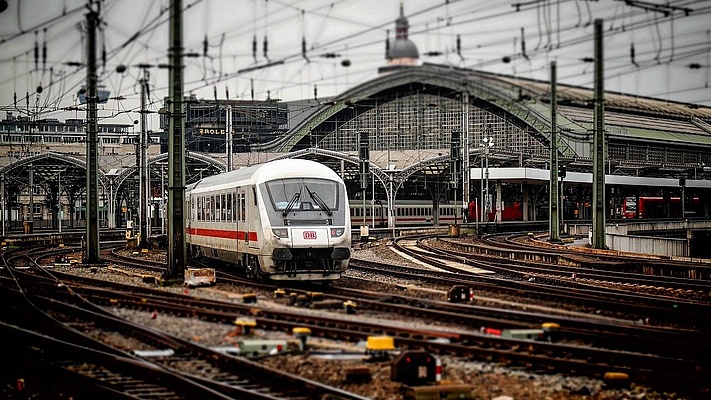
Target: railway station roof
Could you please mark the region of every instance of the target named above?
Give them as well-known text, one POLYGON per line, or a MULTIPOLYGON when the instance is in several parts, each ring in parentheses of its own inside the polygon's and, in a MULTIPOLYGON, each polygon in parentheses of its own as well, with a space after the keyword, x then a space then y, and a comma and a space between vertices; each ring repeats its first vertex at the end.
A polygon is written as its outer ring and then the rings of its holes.
MULTIPOLYGON (((505 113, 537 131, 546 138, 550 131, 550 82, 442 65, 425 63, 425 64, 384 75, 355 87, 313 109, 313 113, 288 131, 285 135, 273 142, 260 147, 261 150, 275 149, 290 151, 296 148, 314 129, 345 108, 360 107, 372 107, 372 100, 387 93, 392 99, 398 91, 402 97, 415 86, 425 91, 438 88, 451 97, 467 91, 470 95, 470 101, 478 106, 505 113)), ((623 140, 653 141, 663 143, 674 142, 687 145, 711 146, 711 107, 644 97, 621 93, 605 92, 605 124, 607 137, 623 140)), ((558 124, 561 137, 581 141, 590 140, 593 127, 594 91, 590 88, 557 83, 558 124)), ((577 152, 569 156, 589 157, 577 152)))

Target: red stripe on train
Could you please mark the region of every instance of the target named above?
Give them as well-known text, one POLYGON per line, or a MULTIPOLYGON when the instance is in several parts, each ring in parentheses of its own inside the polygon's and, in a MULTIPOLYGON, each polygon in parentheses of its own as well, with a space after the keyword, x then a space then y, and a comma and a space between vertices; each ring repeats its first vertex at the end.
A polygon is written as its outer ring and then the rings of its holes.
POLYGON ((257 232, 250 231, 250 232, 243 231, 223 230, 212 229, 198 228, 189 228, 189 234, 198 236, 217 237, 215 238, 233 239, 246 240, 247 234, 250 241, 257 241, 257 232))

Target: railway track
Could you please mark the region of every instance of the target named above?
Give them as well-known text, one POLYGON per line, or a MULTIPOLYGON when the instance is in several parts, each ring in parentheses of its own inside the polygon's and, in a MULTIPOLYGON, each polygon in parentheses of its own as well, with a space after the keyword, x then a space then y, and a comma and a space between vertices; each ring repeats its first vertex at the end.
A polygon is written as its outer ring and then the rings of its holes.
MULTIPOLYGON (((534 298, 565 301, 633 315, 640 319, 676 324, 693 328, 704 328, 711 325, 711 303, 660 296, 586 284, 556 275, 542 274, 540 265, 537 261, 512 263, 498 257, 483 257, 479 254, 471 255, 461 250, 445 249, 428 245, 421 239, 404 239, 395 243, 395 247, 401 252, 430 265, 434 266, 441 271, 446 271, 458 275, 459 283, 468 283, 480 287, 486 285, 492 290, 507 290, 534 298), (495 274, 483 274, 478 271, 472 272, 472 268, 489 271, 495 274)), ((432 271, 421 271, 420 274, 437 274, 432 271)))
MULTIPOLYGON (((163 392, 168 398, 183 399, 201 398, 296 399, 328 398, 333 399, 365 399, 360 396, 326 385, 302 379, 246 359, 225 354, 130 323, 115 316, 87 301, 83 293, 85 287, 66 284, 54 275, 37 267, 27 272, 10 272, 16 276, 14 283, 22 290, 11 290, 12 282, 4 281, 2 293, 10 305, 26 304, 25 308, 15 313, 12 321, 25 329, 4 327, 20 342, 32 343, 38 334, 49 335, 56 339, 47 338, 47 347, 56 351, 57 359, 51 364, 60 365, 64 373, 74 372, 76 379, 87 379, 130 395, 143 391, 136 398, 154 398, 163 392), (131 339, 133 353, 127 354, 128 349, 115 347, 112 341, 97 341, 91 338, 112 338, 117 332, 131 339), (151 379, 141 379, 143 372, 131 376, 130 367, 133 363, 156 369, 164 375, 147 374, 151 379), (78 357, 66 359, 76 345, 87 349, 78 357), (138 350, 159 351, 152 355, 138 350), (101 359, 95 365, 89 360, 101 359), (176 380, 183 383, 177 386, 176 380)), ((111 299, 121 297, 121 293, 103 289, 106 296, 111 299)), ((175 312, 185 314, 191 311, 183 309, 175 312)))
MULTIPOLYGON (((592 348, 553 343, 527 342, 485 336, 475 332, 469 332, 393 327, 391 323, 369 323, 345 321, 343 316, 318 318, 300 311, 288 312, 271 310, 248 305, 227 304, 204 299, 194 299, 189 296, 171 295, 150 290, 60 275, 74 291, 98 304, 121 306, 146 310, 158 310, 162 313, 198 316, 205 319, 232 323, 236 314, 254 317, 258 325, 264 329, 288 331, 297 326, 310 328, 314 335, 343 340, 362 340, 371 335, 384 334, 395 337, 397 345, 404 348, 421 348, 443 353, 458 354, 481 360, 502 360, 506 363, 538 370, 569 372, 598 377, 611 370, 626 372, 637 382, 651 384, 658 387, 683 389, 705 387, 700 377, 708 368, 705 357, 700 356, 705 350, 673 352, 680 341, 673 337, 679 332, 668 331, 667 345, 659 346, 667 348, 666 356, 644 354, 644 341, 639 340, 640 346, 632 350, 609 335, 607 342, 613 344, 607 349, 592 348), (113 286, 111 293, 106 292, 106 286, 113 286), (622 350, 612 350, 616 346, 622 350)), ((417 315, 417 308, 432 313, 425 318, 458 320, 464 325, 461 315, 471 315, 480 312, 464 305, 453 305, 453 309, 442 306, 442 311, 433 303, 397 298, 382 299, 374 296, 368 307, 402 315, 417 315)), ((477 316, 465 323, 478 327, 482 321, 492 322, 492 316, 477 316)), ((346 293, 332 293, 328 296, 365 297, 364 293, 352 292, 346 293)), ((513 322, 523 327, 534 322, 524 319, 513 322)), ((647 336, 654 338, 652 327, 638 327, 641 331, 648 330, 647 336)), ((230 278, 219 274, 219 282, 227 282, 230 278)), ((622 328, 620 336, 632 336, 622 328)), ((587 332, 589 338, 601 335, 587 332)), ((463 274, 451 274, 460 279, 463 274)), ((359 299, 359 308, 365 304, 359 299)), ((686 334, 697 334, 688 330, 686 334)), ((571 332, 578 328, 566 329, 571 332)), ((499 323, 506 324, 501 318, 499 323)))
POLYGON ((636 280, 644 284, 662 283, 667 287, 684 290, 699 290, 708 292, 711 279, 711 264, 698 261, 687 261, 672 259, 662 256, 618 253, 611 251, 577 248, 553 244, 536 239, 536 235, 530 235, 526 233, 488 234, 480 240, 474 240, 468 244, 461 241, 450 241, 469 248, 469 253, 487 252, 495 249, 504 252, 500 255, 506 258, 525 258, 531 256, 535 258, 535 254, 543 254, 550 257, 556 255, 560 257, 560 261, 555 264, 566 267, 566 262, 572 266, 599 274, 608 273, 611 277, 624 281, 629 278, 631 282, 636 280), (664 275, 655 274, 654 271, 669 271, 664 275), (509 250, 515 253, 505 251, 509 250))
POLYGON ((268 330, 290 331, 295 327, 305 327, 310 329, 313 335, 347 341, 364 340, 369 336, 382 334, 394 337, 397 346, 402 348, 425 349, 439 353, 457 354, 485 361, 500 360, 510 365, 523 366, 537 370, 555 371, 600 377, 611 370, 626 372, 638 382, 653 383, 657 386, 677 387, 681 384, 693 388, 701 387, 698 374, 702 374, 706 368, 705 364, 694 361, 636 353, 550 343, 525 341, 482 335, 478 332, 455 331, 438 329, 411 328, 390 322, 383 323, 363 321, 360 317, 347 318, 342 315, 332 316, 298 310, 277 310, 249 305, 227 303, 141 288, 128 287, 107 292, 102 281, 91 287, 83 277, 81 286, 71 285, 73 291, 97 304, 118 306, 146 310, 156 310, 161 313, 196 316, 202 319, 232 323, 236 315, 253 317, 258 327, 268 330))

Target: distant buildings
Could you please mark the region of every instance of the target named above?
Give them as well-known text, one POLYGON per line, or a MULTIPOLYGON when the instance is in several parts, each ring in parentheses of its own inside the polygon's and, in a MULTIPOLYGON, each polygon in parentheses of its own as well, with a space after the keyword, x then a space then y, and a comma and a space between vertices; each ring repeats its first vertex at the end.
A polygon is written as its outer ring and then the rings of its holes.
MULTIPOLYGON (((6 118, 0 121, 0 157, 9 157, 22 158, 48 152, 53 152, 68 155, 79 155, 84 157, 86 150, 86 142, 85 119, 68 119, 62 122, 56 119, 47 119, 35 120, 22 116, 16 116, 11 112, 6 112, 6 118)), ((133 125, 125 124, 109 124, 101 123, 99 127, 99 141, 98 146, 100 155, 124 155, 135 154, 137 144, 138 132, 134 132, 133 125)), ((157 143, 158 138, 156 136, 153 143, 157 143)))
MULTIPOLYGON (((228 109, 232 114, 233 152, 238 153, 249 152, 251 145, 264 143, 274 140, 288 130, 289 120, 289 110, 287 104, 276 100, 259 101, 255 100, 210 100, 198 99, 194 96, 186 98, 185 110, 186 114, 186 150, 208 153, 225 153, 227 140, 226 132, 228 109)), ((167 152, 168 119, 166 113, 161 113, 161 152, 167 152)))

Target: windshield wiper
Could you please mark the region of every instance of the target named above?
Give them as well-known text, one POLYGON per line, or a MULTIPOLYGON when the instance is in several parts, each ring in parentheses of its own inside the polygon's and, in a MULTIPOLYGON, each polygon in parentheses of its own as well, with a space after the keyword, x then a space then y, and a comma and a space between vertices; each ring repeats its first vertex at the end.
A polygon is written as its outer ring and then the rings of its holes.
POLYGON ((287 205, 282 214, 285 216, 290 212, 300 198, 300 192, 296 192, 290 201, 287 205))
POLYGON ((329 216, 332 215, 332 212, 325 202, 324 202, 316 192, 312 192, 308 187, 309 186, 304 185, 305 189, 306 189, 310 196, 317 204, 321 209, 326 211, 329 216))

